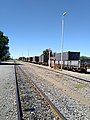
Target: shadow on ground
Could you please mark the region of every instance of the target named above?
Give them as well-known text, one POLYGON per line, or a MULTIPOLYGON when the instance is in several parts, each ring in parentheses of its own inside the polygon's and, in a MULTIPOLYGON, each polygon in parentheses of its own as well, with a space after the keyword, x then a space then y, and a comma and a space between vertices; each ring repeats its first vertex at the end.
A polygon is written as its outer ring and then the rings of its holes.
POLYGON ((90 74, 90 72, 87 71, 85 74, 90 74))

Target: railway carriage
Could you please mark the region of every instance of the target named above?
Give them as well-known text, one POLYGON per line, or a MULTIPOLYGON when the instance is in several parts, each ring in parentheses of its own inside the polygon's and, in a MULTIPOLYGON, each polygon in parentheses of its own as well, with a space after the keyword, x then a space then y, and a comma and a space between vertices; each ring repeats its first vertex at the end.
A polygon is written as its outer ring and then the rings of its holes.
POLYGON ((37 63, 35 64, 39 63, 39 56, 34 56, 32 60, 32 63, 37 63))
POLYGON ((39 64, 46 65, 47 67, 48 63, 48 59, 50 59, 46 56, 42 54, 42 55, 39 56, 39 64))
MULTIPOLYGON (((71 70, 76 71, 82 71, 86 72, 88 67, 90 68, 90 59, 86 60, 80 60, 80 52, 75 52, 70 51, 66 52, 63 52, 62 57, 62 61, 63 69, 71 70)), ((46 56, 42 54, 39 56, 30 57, 28 58, 22 57, 22 60, 25 61, 34 63, 39 64, 46 65, 47 67, 48 64, 49 56, 46 56)), ((53 53, 51 58, 50 59, 50 63, 51 67, 57 68, 61 68, 61 53, 53 53)))
MULTIPOLYGON (((62 64, 64 69, 66 69, 76 71, 82 71, 86 72, 87 70, 87 64, 83 61, 80 60, 80 52, 73 52, 69 51, 67 52, 63 52, 62 57, 62 64)), ((55 63, 57 66, 57 63, 60 68, 61 64, 61 53, 56 53, 55 56, 56 60, 55 63)))

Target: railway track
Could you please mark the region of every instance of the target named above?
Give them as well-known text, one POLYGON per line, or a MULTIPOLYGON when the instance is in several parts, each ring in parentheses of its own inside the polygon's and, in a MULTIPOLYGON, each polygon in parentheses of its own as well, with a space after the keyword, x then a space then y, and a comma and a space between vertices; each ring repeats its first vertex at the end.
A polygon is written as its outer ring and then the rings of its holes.
POLYGON ((29 76, 23 71, 21 67, 17 65, 17 67, 15 64, 15 71, 16 81, 17 91, 17 95, 18 111, 18 116, 19 120, 49 120, 47 119, 52 120, 66 120, 66 119, 55 106, 42 91, 42 90, 39 89, 36 84, 32 81, 31 80, 29 76), (37 101, 39 101, 39 103, 38 103, 37 101), (37 105, 39 104, 39 106, 37 105), (41 112, 40 110, 41 108, 41 112), (41 117, 40 115, 41 113, 41 117))
MULTIPOLYGON (((85 82, 90 83, 90 80, 84 79, 86 78, 81 78, 77 76, 66 74, 68 73, 64 73, 62 72, 57 70, 49 69, 45 67, 44 67, 38 65, 37 67, 45 69, 51 71, 64 75, 65 75, 69 77, 75 78, 85 82)), ((35 64, 35 66, 36 66, 36 65, 35 64)))
POLYGON ((90 81, 86 79, 83 79, 79 77, 71 75, 64 73, 59 73, 73 78, 74 78, 78 79, 82 81, 84 81, 90 83, 90 81))
MULTIPOLYGON (((17 78, 16 65, 14 65, 15 72, 16 84, 16 93, 17 105, 17 109, 18 113, 17 111, 18 115, 18 120, 22 120, 22 113, 21 104, 19 92, 18 83, 17 78)), ((15 62, 14 61, 14 63, 15 63, 15 62)))

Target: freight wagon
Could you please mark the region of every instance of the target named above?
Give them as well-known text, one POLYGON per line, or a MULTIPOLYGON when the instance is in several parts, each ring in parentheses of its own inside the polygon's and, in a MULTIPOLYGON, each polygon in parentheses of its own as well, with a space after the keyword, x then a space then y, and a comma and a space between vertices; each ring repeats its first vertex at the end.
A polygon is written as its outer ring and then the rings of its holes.
POLYGON ((80 52, 73 52, 67 51, 69 52, 64 52, 62 56, 63 64, 63 68, 67 69, 78 70, 80 67, 80 52))
POLYGON ((43 54, 39 56, 39 64, 42 64, 44 62, 43 59, 44 55, 43 54))
POLYGON ((28 62, 32 62, 33 61, 33 57, 29 57, 28 60, 28 62))
POLYGON ((39 56, 34 56, 32 62, 33 63, 37 63, 35 64, 39 63, 39 56))
MULTIPOLYGON (((64 61, 73 60, 79 60, 80 58, 80 52, 73 52, 69 51, 67 52, 63 52, 62 57, 63 62, 64 61)), ((56 53, 55 55, 56 61, 58 61, 59 64, 61 60, 61 53, 56 53)))
POLYGON ((48 59, 50 59, 46 56, 42 54, 42 55, 39 56, 39 64, 46 65, 48 65, 48 59))
POLYGON ((81 60, 82 64, 83 66, 83 64, 87 64, 88 68, 90 68, 90 59, 83 59, 85 60, 81 60))
MULTIPOLYGON (((80 62, 80 52, 73 52, 69 51, 67 52, 63 52, 62 57, 62 64, 64 69, 66 69, 76 71, 85 71, 86 73, 87 69, 87 66, 84 61, 83 65, 81 60, 80 62)), ((61 53, 56 53, 55 58, 56 59, 55 64, 57 65, 58 64, 60 69, 61 65, 61 53)))

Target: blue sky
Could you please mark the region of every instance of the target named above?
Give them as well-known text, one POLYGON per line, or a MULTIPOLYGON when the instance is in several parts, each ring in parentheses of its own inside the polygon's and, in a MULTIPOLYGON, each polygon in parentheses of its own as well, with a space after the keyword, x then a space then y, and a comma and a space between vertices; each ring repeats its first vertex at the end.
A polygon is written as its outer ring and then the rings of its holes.
POLYGON ((65 22, 64 29, 64 46, 63 50, 66 51, 70 50, 71 51, 80 51, 81 55, 85 55, 90 56, 90 25, 90 0, 41 0, 0 0, 0 30, 4 32, 4 34, 8 36, 10 41, 9 43, 11 56, 15 57, 16 58, 23 55, 24 56, 28 56, 28 51, 30 56, 39 55, 43 53, 41 52, 47 48, 51 48, 54 52, 60 52, 60 51, 61 43, 60 45, 61 37, 61 25, 62 13, 67 10, 67 14, 64 18, 65 22))

